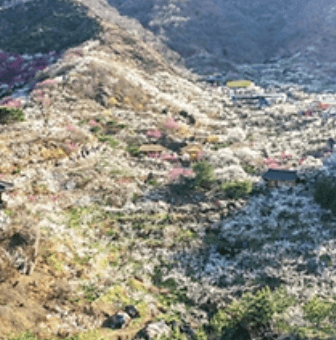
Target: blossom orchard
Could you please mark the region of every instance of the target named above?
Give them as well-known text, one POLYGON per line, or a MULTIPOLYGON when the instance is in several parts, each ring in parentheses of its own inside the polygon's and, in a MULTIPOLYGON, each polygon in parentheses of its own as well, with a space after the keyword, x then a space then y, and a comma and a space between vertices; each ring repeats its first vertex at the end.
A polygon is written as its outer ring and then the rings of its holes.
POLYGON ((18 192, 16 191, 12 191, 14 192, 9 192, 8 195, 12 197, 16 197, 18 194, 18 192))
POLYGON ((31 201, 36 202, 36 200, 40 197, 37 195, 29 195, 28 194, 27 199, 31 201))
POLYGON ((155 159, 160 157, 160 153, 158 152, 149 152, 148 155, 148 157, 152 158, 156 158, 155 159))
POLYGON ((281 151, 281 158, 285 160, 287 159, 291 159, 292 157, 292 155, 288 154, 287 154, 283 151, 281 151))
POLYGON ((22 108, 22 103, 20 99, 19 98, 5 97, 0 102, 0 106, 3 106, 17 108, 22 108))
POLYGON ((68 150, 77 152, 79 148, 77 143, 72 143, 68 141, 66 141, 67 146, 68 150))
POLYGON ((148 130, 146 134, 148 138, 149 137, 153 137, 158 139, 162 137, 162 134, 160 130, 148 130))
POLYGON ((203 155, 203 151, 201 150, 200 149, 197 153, 197 161, 200 161, 203 155))
POLYGON ((50 104, 50 100, 49 95, 46 90, 41 89, 37 89, 32 92, 32 96, 35 101, 46 106, 49 106, 50 104))
POLYGON ((0 86, 4 86, 8 90, 14 89, 16 86, 20 86, 28 83, 31 88, 36 84, 35 76, 38 71, 42 70, 49 65, 59 58, 62 55, 53 51, 51 51, 48 53, 41 56, 30 57, 26 58, 22 56, 17 53, 11 53, 0 50, 0 72, 2 76, 0 80, 0 86))
POLYGON ((125 179, 120 179, 117 181, 121 184, 127 184, 132 182, 132 180, 128 178, 123 178, 125 179))
POLYGON ((193 170, 191 169, 185 169, 180 166, 173 169, 172 170, 168 177, 169 179, 169 180, 173 181, 177 179, 181 176, 193 176, 194 174, 193 170))
POLYGON ((36 84, 37 89, 38 88, 42 88, 44 89, 46 88, 50 88, 48 89, 55 87, 53 86, 57 85, 57 81, 54 79, 47 79, 41 82, 36 84))
POLYGON ((161 160, 168 160, 177 161, 178 159, 178 157, 176 155, 172 154, 162 154, 161 156, 161 160))
POLYGON ((50 198, 53 202, 54 202, 58 201, 60 198, 65 196, 64 193, 62 193, 60 194, 51 195, 50 198))
POLYGON ((268 157, 262 162, 268 166, 268 167, 272 169, 282 168, 284 168, 280 166, 284 164, 282 163, 292 158, 292 155, 288 154, 287 154, 283 151, 281 151, 281 155, 280 156, 281 160, 278 160, 274 158, 268 157))
POLYGON ((91 126, 99 126, 99 123, 92 119, 87 123, 91 126))
POLYGON ((67 124, 66 129, 66 130, 71 131, 73 131, 77 129, 71 124, 67 124))
POLYGON ((270 168, 273 169, 279 168, 278 167, 282 164, 274 158, 269 157, 267 158, 262 162, 265 164, 270 168))
POLYGON ((159 152, 154 152, 156 153, 148 153, 148 157, 156 159, 160 158, 162 160, 168 160, 177 161, 179 157, 173 154, 169 154, 165 153, 161 155, 160 154, 159 152))
POLYGON ((165 127, 168 129, 179 129, 179 125, 177 121, 175 121, 172 117, 168 117, 167 122, 166 120, 165 127))
POLYGON ((50 106, 50 89, 54 87, 58 83, 53 79, 47 79, 44 81, 36 84, 36 88, 32 92, 32 96, 34 100, 46 106, 50 106))

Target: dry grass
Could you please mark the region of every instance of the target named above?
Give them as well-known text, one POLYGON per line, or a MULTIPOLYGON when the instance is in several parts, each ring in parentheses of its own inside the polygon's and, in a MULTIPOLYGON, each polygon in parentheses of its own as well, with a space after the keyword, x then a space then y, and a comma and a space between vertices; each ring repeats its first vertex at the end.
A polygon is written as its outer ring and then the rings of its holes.
POLYGON ((68 153, 68 151, 64 146, 64 150, 63 148, 56 148, 52 149, 42 148, 41 152, 40 150, 40 155, 41 155, 43 160, 53 160, 62 159, 66 157, 68 153))
POLYGON ((48 187, 47 185, 43 184, 33 184, 32 187, 32 194, 35 195, 48 195, 52 193, 48 187))
POLYGON ((113 97, 110 98, 112 102, 116 101, 121 105, 123 104, 132 108, 137 111, 142 111, 146 107, 150 100, 150 96, 144 92, 144 91, 141 87, 133 85, 125 78, 121 78, 112 86, 113 92, 113 97))
POLYGON ((7 211, 10 215, 12 221, 9 229, 3 233, 0 242, 0 247, 3 254, 5 254, 12 268, 17 268, 21 273, 30 274, 33 272, 35 266, 38 253, 38 249, 40 240, 40 231, 36 219, 28 215, 24 206, 21 206, 20 209, 11 210, 7 211), (23 259, 23 264, 21 265, 16 262, 17 256, 23 259))
POLYGON ((114 107, 114 106, 131 108, 138 111, 142 111, 149 102, 150 98, 148 94, 146 94, 142 88, 133 84, 120 74, 116 74, 112 66, 109 68, 107 63, 98 63, 94 61, 88 65, 87 71, 81 74, 77 73, 74 74, 74 79, 70 85, 75 94, 81 98, 88 98, 97 102, 104 107, 114 107), (90 82, 86 80, 90 78, 90 82))

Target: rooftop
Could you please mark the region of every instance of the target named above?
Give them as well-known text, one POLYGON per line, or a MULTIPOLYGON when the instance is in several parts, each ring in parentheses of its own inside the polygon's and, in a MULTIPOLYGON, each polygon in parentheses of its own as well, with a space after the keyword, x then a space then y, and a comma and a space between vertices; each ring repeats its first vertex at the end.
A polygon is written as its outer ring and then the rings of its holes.
POLYGON ((292 180, 296 180, 297 178, 297 172, 295 171, 290 170, 274 169, 270 169, 263 175, 263 179, 268 180, 281 180, 285 181, 292 180))

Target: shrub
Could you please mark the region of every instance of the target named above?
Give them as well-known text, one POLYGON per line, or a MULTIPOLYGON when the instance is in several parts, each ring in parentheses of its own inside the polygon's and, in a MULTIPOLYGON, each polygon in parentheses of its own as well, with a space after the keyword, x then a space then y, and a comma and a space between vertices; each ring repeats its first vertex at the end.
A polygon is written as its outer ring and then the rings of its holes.
POLYGON ((230 198, 238 199, 251 193, 253 188, 253 184, 250 180, 246 180, 244 181, 238 181, 226 182, 221 185, 221 190, 225 191, 226 195, 230 198))
POLYGON ((99 126, 94 126, 89 130, 92 132, 99 132, 101 129, 101 127, 99 126))
POLYGON ((325 321, 328 316, 331 316, 331 314, 335 314, 335 308, 336 304, 334 303, 328 302, 321 299, 315 295, 310 301, 303 306, 303 309, 305 313, 305 319, 306 319, 313 324, 319 328, 323 321, 325 321))
POLYGON ((118 123, 117 128, 124 129, 128 129, 129 127, 129 125, 125 124, 119 124, 118 123))
POLYGON ((3 106, 2 108, 0 105, 0 124, 6 124, 10 123, 21 122, 25 120, 24 114, 22 109, 13 107, 7 107, 3 106))
POLYGON ((200 327, 196 330, 195 335, 196 340, 207 340, 208 338, 206 333, 203 327, 202 326, 200 327))
POLYGON ((336 199, 335 199, 330 203, 329 207, 334 215, 336 216, 336 199))
POLYGON ((130 143, 129 143, 126 149, 129 154, 134 157, 138 156, 140 153, 140 146, 136 144, 130 143))
POLYGON ((271 299, 271 292, 268 286, 265 289, 259 290, 253 298, 252 295, 249 296, 250 302, 249 308, 246 314, 246 319, 248 319, 251 327, 253 328, 257 328, 261 326, 267 325, 272 318, 275 311, 274 303, 271 299))
POLYGON ((216 334, 220 335, 224 332, 229 332, 231 331, 240 324, 245 324, 249 330, 257 330, 258 328, 267 326, 275 313, 284 313, 286 309, 295 303, 295 299, 289 296, 285 289, 281 287, 273 293, 268 286, 256 292, 255 296, 250 293, 244 294, 240 301, 233 300, 225 309, 219 310, 213 317, 210 322, 211 327, 215 330, 216 334))
POLYGON ((104 142, 108 142, 109 145, 113 148, 117 147, 119 144, 119 142, 112 137, 111 136, 107 136, 99 135, 98 138, 99 141, 104 142))
POLYGON ((336 186, 334 182, 330 179, 325 178, 317 182, 314 194, 315 201, 325 208, 331 208, 331 206, 335 206, 336 205, 332 203, 336 200, 336 186))
POLYGON ((205 187, 212 183, 215 179, 214 174, 213 165, 206 161, 198 161, 193 165, 193 169, 196 174, 195 180, 195 184, 196 186, 205 187))
POLYGON ((106 122, 106 125, 109 126, 117 126, 118 124, 118 122, 114 120, 110 120, 106 122))
POLYGON ((211 150, 218 151, 220 148, 224 148, 229 147, 231 143, 227 142, 225 143, 220 143, 212 146, 211 149, 211 150))
POLYGON ((96 291, 98 290, 96 286, 93 284, 90 283, 86 285, 85 284, 81 285, 81 287, 84 293, 84 299, 90 302, 92 302, 99 298, 99 293, 96 291))
POLYGON ((137 200, 138 198, 139 200, 139 195, 137 193, 133 193, 132 197, 132 201, 134 204, 137 200))
POLYGON ((252 166, 248 164, 246 164, 242 166, 245 172, 251 174, 255 174, 255 168, 252 166))
POLYGON ((163 334, 155 339, 159 340, 187 340, 187 337, 180 331, 179 327, 174 327, 172 330, 171 334, 168 336, 167 336, 164 334, 163 334))
POLYGON ((158 186, 159 184, 157 180, 158 179, 150 179, 147 183, 150 185, 154 186, 158 186))

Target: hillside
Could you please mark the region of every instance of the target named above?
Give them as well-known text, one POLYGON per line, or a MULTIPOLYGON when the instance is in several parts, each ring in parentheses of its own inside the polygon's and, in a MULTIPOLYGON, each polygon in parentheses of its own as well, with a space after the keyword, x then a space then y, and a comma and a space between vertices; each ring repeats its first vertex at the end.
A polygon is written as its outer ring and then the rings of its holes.
POLYGON ((335 138, 335 96, 306 91, 291 84, 272 84, 271 78, 264 88, 255 84, 236 90, 236 94, 277 93, 283 100, 270 100, 267 106, 235 103, 227 86, 212 86, 183 66, 183 59, 133 19, 125 17, 102 1, 83 0, 80 2, 40 0, 0 3, 0 24, 15 29, 5 11, 19 11, 32 14, 33 23, 23 22, 19 29, 36 42, 21 45, 1 36, 0 121, 0 180, 14 184, 14 188, 2 193, 3 204, 0 211, 0 340, 89 339, 170 339, 174 340, 293 339, 335 339, 335 273, 336 269, 335 234, 336 218, 329 209, 322 208, 314 199, 316 183, 323 175, 334 179, 336 161, 326 144, 329 138, 335 138), (261 175, 270 168, 297 170, 300 179, 294 187, 268 189, 261 175), (48 11, 54 5, 42 27, 34 26, 41 10, 48 11), (66 34, 67 29, 60 26, 67 17, 71 18, 73 36, 66 34), (62 43, 53 49, 54 27, 58 27, 62 43), (80 26, 84 15, 87 25, 80 26))
POLYGON ((334 61, 333 44, 334 39, 333 28, 335 24, 334 2, 329 0, 320 1, 308 0, 302 0, 293 2, 284 0, 274 2, 269 0, 256 1, 244 0, 232 2, 228 1, 209 0, 205 3, 201 1, 175 1, 169 0, 159 1, 155 0, 149 1, 128 1, 109 0, 108 2, 119 10, 122 14, 136 18, 146 27, 163 37, 171 47, 185 57, 196 57, 202 53, 209 54, 217 60, 225 58, 234 63, 251 62, 259 62, 280 55, 293 54, 299 51, 303 52, 308 46, 315 46, 317 58, 321 61, 334 61))
MULTIPOLYGON (((145 27, 152 31, 170 47, 181 55, 185 59, 185 63, 197 73, 201 74, 222 73, 232 72, 230 77, 245 76, 237 71, 236 65, 255 63, 259 64, 273 60, 274 69, 270 69, 268 74, 272 74, 274 78, 279 79, 279 69, 284 70, 283 66, 277 67, 278 61, 289 57, 297 53, 301 53, 300 68, 289 69, 295 76, 294 84, 310 86, 312 79, 308 76, 314 72, 314 79, 322 81, 327 78, 335 86, 334 64, 335 60, 335 1, 327 0, 320 1, 312 0, 287 1, 283 0, 274 1, 270 0, 255 1, 251 0, 229 1, 207 0, 184 1, 166 0, 133 1, 105 0, 122 14, 138 20, 145 27), (316 63, 330 63, 327 73, 319 68, 319 72, 315 72, 316 63)), ((254 70, 248 74, 259 84, 260 77, 265 78, 264 74, 254 70)))

